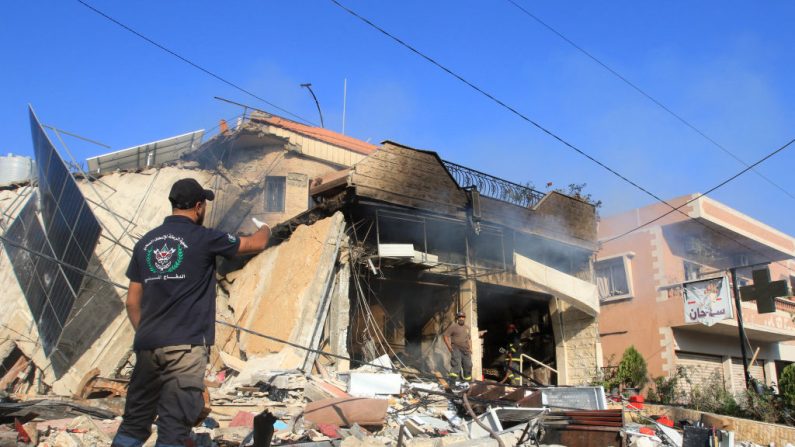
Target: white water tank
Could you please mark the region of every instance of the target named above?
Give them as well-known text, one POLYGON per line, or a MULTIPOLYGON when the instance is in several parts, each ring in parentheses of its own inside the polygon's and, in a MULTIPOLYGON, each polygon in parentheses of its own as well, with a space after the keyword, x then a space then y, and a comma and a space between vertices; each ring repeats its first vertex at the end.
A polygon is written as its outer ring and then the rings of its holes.
POLYGON ((0 156, 0 185, 4 185, 28 181, 37 177, 37 173, 35 160, 29 157, 9 154, 6 156, 0 156))

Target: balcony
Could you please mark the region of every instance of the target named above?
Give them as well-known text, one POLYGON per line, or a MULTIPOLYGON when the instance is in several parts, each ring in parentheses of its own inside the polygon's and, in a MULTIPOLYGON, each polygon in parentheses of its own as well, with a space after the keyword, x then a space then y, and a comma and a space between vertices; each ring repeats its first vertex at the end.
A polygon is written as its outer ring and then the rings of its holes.
POLYGON ((795 317, 795 302, 788 298, 782 298, 778 297, 780 298, 775 298, 775 306, 777 311, 782 311, 787 312, 791 314, 795 317))
POLYGON ((537 204, 545 195, 545 194, 528 187, 515 183, 466 167, 447 161, 442 161, 445 167, 460 187, 464 188, 475 187, 480 195, 506 202, 525 208, 531 208, 537 204))

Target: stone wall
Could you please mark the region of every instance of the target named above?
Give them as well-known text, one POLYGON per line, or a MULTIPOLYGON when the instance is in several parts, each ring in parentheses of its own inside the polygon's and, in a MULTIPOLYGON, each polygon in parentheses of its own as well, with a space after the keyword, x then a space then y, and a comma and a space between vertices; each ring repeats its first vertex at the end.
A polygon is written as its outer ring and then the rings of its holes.
POLYGON ((583 385, 589 383, 601 365, 601 352, 597 319, 561 301, 553 299, 550 303, 550 313, 553 320, 553 326, 555 334, 557 364, 559 373, 558 380, 558 385, 583 385))
POLYGON ((789 443, 795 444, 795 427, 768 423, 708 413, 685 408, 646 404, 642 413, 647 416, 656 415, 665 415, 675 421, 686 419, 703 422, 707 425, 721 429, 735 432, 735 442, 750 441, 757 444, 783 446, 789 443))

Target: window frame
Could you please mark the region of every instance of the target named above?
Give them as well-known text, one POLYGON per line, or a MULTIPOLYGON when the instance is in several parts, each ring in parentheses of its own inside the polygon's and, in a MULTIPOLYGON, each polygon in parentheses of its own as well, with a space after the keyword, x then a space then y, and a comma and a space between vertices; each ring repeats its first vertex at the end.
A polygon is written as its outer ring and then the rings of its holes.
POLYGON ((599 300, 600 304, 616 301, 631 299, 635 297, 632 278, 631 259, 635 256, 635 252, 627 252, 596 259, 594 262, 594 273, 593 275, 594 281, 597 286, 597 292, 599 295, 599 300), (614 262, 619 259, 624 269, 627 292, 623 294, 605 297, 603 298, 599 292, 598 281, 598 271, 597 264, 607 262, 614 262))
POLYGON ((266 176, 265 180, 264 191, 264 213, 282 213, 286 212, 286 202, 287 176, 266 176), (271 209, 269 205, 270 195, 270 190, 269 185, 272 181, 281 179, 281 209, 279 210, 275 209, 271 209))

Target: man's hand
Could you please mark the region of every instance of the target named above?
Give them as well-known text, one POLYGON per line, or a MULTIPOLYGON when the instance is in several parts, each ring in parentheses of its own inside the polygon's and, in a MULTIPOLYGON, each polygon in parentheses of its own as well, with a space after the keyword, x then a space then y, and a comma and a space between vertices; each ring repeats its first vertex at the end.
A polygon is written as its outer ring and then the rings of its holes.
POLYGON ((249 236, 240 237, 240 243, 237 254, 240 255, 256 253, 263 251, 267 246, 268 240, 270 239, 271 231, 270 227, 266 224, 256 221, 255 224, 261 223, 262 224, 257 231, 253 235, 249 236))
POLYGON ((136 332, 139 326, 141 315, 141 303, 143 292, 142 284, 140 283, 131 281, 128 288, 126 304, 126 308, 129 319, 136 332))
POLYGON ((446 346, 448 350, 448 351, 452 353, 452 347, 450 337, 449 337, 445 335, 443 338, 444 343, 446 346))

